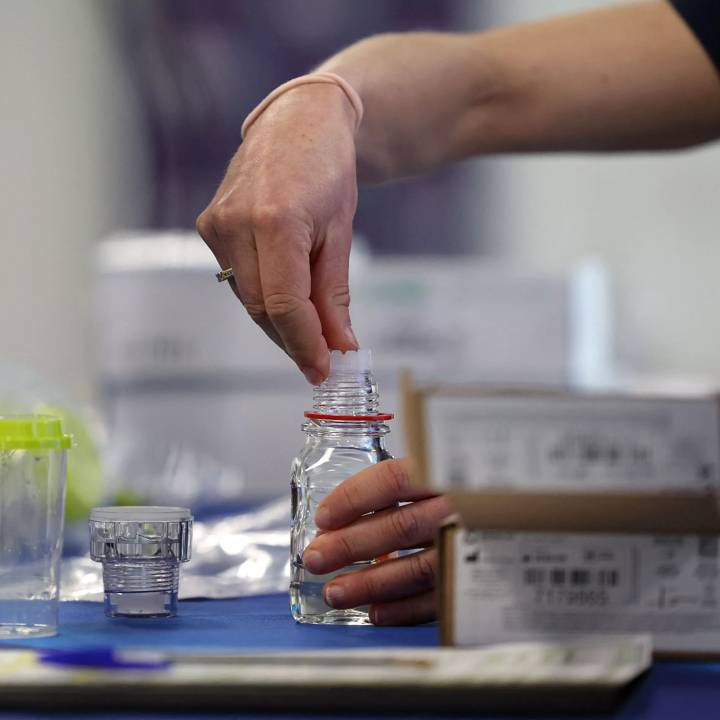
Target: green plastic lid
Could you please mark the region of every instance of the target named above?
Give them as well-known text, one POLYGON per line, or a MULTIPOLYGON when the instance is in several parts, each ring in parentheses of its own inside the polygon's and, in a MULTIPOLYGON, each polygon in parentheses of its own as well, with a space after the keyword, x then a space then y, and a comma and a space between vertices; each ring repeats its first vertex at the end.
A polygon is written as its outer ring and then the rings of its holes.
POLYGON ((56 417, 44 415, 29 415, 27 416, 0 417, 0 451, 4 450, 69 449, 72 444, 72 436, 63 433, 61 419, 56 417))

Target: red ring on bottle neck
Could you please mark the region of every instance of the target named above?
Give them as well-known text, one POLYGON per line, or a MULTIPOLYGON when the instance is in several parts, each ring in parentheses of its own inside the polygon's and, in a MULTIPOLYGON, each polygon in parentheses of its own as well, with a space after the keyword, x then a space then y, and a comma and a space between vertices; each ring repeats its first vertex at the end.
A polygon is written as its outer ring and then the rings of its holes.
POLYGON ((304 414, 306 418, 314 420, 352 421, 370 421, 383 422, 394 418, 394 413, 381 413, 370 415, 345 415, 329 414, 310 411, 306 411, 304 414))

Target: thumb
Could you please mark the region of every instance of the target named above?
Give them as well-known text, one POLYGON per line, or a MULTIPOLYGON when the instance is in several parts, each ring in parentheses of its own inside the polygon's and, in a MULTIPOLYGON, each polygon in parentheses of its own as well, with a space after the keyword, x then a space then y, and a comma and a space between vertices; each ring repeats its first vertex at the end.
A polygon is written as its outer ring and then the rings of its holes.
POLYGON ((352 329, 349 310, 350 296, 348 280, 349 258, 352 234, 352 228, 350 224, 342 227, 336 227, 333 232, 329 231, 314 260, 311 271, 311 298, 320 319, 323 335, 329 349, 345 350, 358 350, 358 343, 352 329))

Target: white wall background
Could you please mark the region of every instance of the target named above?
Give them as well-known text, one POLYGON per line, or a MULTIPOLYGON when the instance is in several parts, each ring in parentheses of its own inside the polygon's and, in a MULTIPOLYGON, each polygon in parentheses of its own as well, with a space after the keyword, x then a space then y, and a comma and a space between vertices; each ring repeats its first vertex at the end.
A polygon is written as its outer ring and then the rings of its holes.
MULTIPOLYGON (((493 208, 492 218, 476 217, 476 223, 490 234, 483 239, 501 256, 528 262, 543 268, 561 268, 587 253, 602 257, 611 269, 617 300, 616 317, 618 358, 622 364, 648 373, 687 373, 720 378, 720 143, 674 154, 607 156, 541 156, 486 159, 476 162, 478 190, 493 195, 478 207, 493 208)), ((467 22, 473 28, 526 20, 609 4, 595 0, 485 0, 469 5, 475 14, 467 22)))
POLYGON ((0 359, 31 367, 73 397, 84 400, 90 397, 92 368, 89 331, 90 250, 95 240, 113 227, 143 217, 145 165, 132 98, 105 14, 111 5, 90 0, 4 0, 0 5, 0 309, 0 359))

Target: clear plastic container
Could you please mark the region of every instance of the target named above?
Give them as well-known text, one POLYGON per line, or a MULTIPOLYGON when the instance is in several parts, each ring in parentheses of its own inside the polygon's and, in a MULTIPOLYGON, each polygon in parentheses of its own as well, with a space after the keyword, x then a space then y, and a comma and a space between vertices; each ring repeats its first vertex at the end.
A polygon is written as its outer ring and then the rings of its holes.
POLYGON ((364 624, 369 622, 367 608, 333 609, 325 603, 322 592, 324 584, 338 575, 366 567, 375 561, 359 562, 326 575, 315 575, 304 568, 302 557, 305 549, 316 537, 315 512, 320 502, 345 479, 365 468, 392 457, 385 447, 385 437, 390 430, 385 422, 393 415, 379 412, 379 396, 372 372, 370 350, 362 350, 355 352, 331 352, 331 372, 326 381, 314 389, 313 410, 305 413, 306 421, 303 426, 306 437, 305 447, 293 462, 291 479, 292 507, 290 603, 293 617, 297 622, 319 624, 364 624))
POLYGON ((62 552, 66 465, 66 450, 71 447, 72 438, 64 433, 60 419, 48 416, 20 416, 16 417, 0 417, 0 638, 13 638, 49 636, 57 634, 60 559, 62 552))
POLYGON ((105 614, 109 617, 168 617, 177 614, 180 563, 188 561, 191 557, 192 525, 193 519, 189 509, 172 507, 132 506, 94 508, 90 513, 89 525, 91 559, 102 563, 105 604, 105 614))

